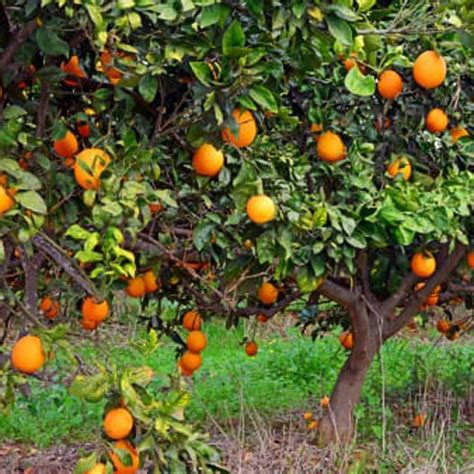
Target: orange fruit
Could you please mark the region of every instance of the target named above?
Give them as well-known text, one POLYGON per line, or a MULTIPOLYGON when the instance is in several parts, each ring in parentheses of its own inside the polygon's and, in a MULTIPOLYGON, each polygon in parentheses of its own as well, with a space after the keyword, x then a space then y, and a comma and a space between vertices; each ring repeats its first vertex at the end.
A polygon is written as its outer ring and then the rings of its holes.
POLYGON ((319 123, 315 124, 311 124, 310 128, 310 132, 313 133, 318 133, 322 131, 323 129, 323 125, 322 123, 319 123))
POLYGON ((253 115, 250 111, 244 110, 237 108, 231 113, 238 126, 238 136, 233 135, 230 128, 225 128, 221 134, 224 142, 233 144, 236 148, 243 148, 249 146, 254 140, 257 134, 257 126, 256 121, 253 115))
POLYGON ((323 133, 318 137, 317 142, 317 154, 319 158, 323 161, 334 163, 344 159, 346 156, 346 149, 344 144, 342 140, 338 134, 329 131, 323 133))
POLYGON ((415 61, 413 69, 413 76, 416 83, 426 89, 431 89, 440 86, 445 80, 447 70, 446 63, 443 57, 432 49, 419 55, 415 61))
POLYGON ((429 253, 420 252, 413 255, 410 263, 411 269, 416 276, 423 278, 427 278, 431 276, 435 272, 436 268, 436 261, 434 257, 429 253))
POLYGON ((164 206, 160 203, 151 203, 148 205, 151 214, 155 214, 163 210, 164 208, 164 206))
POLYGON ((76 161, 74 167, 75 179, 82 188, 87 189, 98 189, 100 185, 100 176, 110 162, 110 156, 104 151, 97 148, 89 148, 80 152, 76 157, 76 161))
POLYGON ((278 297, 278 290, 272 283, 265 282, 258 288, 258 299, 264 304, 272 304, 276 302, 278 297))
POLYGON ((423 427, 425 424, 427 415, 424 413, 418 413, 414 418, 412 422, 413 427, 420 428, 418 427, 423 427))
POLYGON ((192 159, 192 165, 195 171, 198 175, 212 177, 218 175, 224 164, 224 156, 222 151, 218 150, 211 144, 202 144, 195 152, 192 159))
MULTIPOLYGON (((113 56, 110 51, 106 50, 100 53, 100 68, 97 69, 105 73, 111 83, 115 86, 121 80, 122 76, 122 72, 112 65, 113 61, 113 56)), ((119 51, 115 53, 118 57, 123 59, 125 61, 129 61, 133 58, 129 55, 127 55, 124 53, 119 51)))
POLYGON ((355 66, 357 66, 357 61, 353 58, 346 58, 343 63, 346 70, 348 72, 355 66))
POLYGON ((394 178, 399 175, 401 175, 405 181, 409 180, 412 172, 412 167, 410 161, 404 157, 400 157, 389 164, 387 168, 387 172, 390 177, 394 178))
POLYGON ((2 186, 6 188, 8 184, 8 175, 4 174, 5 173, 0 172, 0 186, 2 186))
POLYGON ((439 319, 441 320, 438 320, 436 327, 439 332, 443 334, 447 333, 450 329, 451 327, 448 321, 444 319, 439 319))
POLYGON ((91 331, 96 329, 100 323, 101 322, 95 322, 88 319, 82 319, 81 323, 83 328, 87 330, 91 330, 91 331))
POLYGON ((7 212, 14 206, 15 202, 13 198, 11 197, 6 188, 2 185, 0 185, 0 216, 7 212))
POLYGON ((193 372, 201 367, 202 363, 202 355, 198 354, 188 351, 186 351, 181 357, 179 363, 180 367, 186 372, 193 372))
POLYGON ((114 474, 134 474, 138 471, 139 467, 139 457, 137 451, 133 445, 128 441, 123 439, 118 441, 114 444, 114 448, 126 451, 130 454, 131 460, 131 466, 124 465, 118 455, 113 451, 109 452, 109 456, 115 469, 114 474))
MULTIPOLYGON (((442 289, 440 285, 437 285, 433 290, 432 292, 423 303, 423 307, 434 306, 435 304, 436 306, 439 301, 439 293, 440 295, 442 289)), ((418 291, 425 287, 425 283, 423 282, 419 283, 415 286, 415 291, 418 291)))
POLYGON ((314 430, 318 428, 319 422, 317 420, 313 420, 307 425, 307 429, 310 430, 314 430))
POLYGON ((251 221, 257 224, 264 224, 269 222, 275 219, 277 210, 275 204, 272 199, 268 196, 264 195, 257 195, 253 196, 247 201, 246 210, 248 217, 251 221))
POLYGON ((198 330, 201 328, 202 320, 202 319, 198 312, 196 311, 191 310, 191 311, 186 312, 183 317, 183 321, 182 323, 184 328, 190 331, 198 330))
POLYGON ((257 344, 253 341, 250 341, 246 343, 245 347, 245 351, 248 356, 253 357, 257 354, 258 350, 258 348, 257 344))
POLYGON ((199 353, 203 351, 207 345, 207 339, 205 335, 202 331, 196 330, 192 331, 188 334, 187 341, 187 348, 190 352, 195 353, 199 353))
POLYGON ((128 280, 127 286, 125 290, 128 296, 132 297, 139 298, 145 295, 146 291, 146 286, 144 281, 142 277, 136 277, 128 280))
MULTIPOLYGON (((75 76, 81 78, 86 78, 87 75, 80 66, 79 59, 77 55, 72 55, 67 63, 62 63, 61 68, 64 73, 71 76, 75 76)), ((65 84, 72 86, 77 86, 79 82, 72 79, 65 79, 65 84)))
POLYGON ((427 130, 433 133, 438 133, 442 132, 447 129, 448 123, 448 117, 442 109, 438 108, 433 108, 426 116, 425 123, 427 130))
POLYGON ((330 398, 327 396, 325 396, 320 399, 320 404, 322 408, 329 408, 330 402, 330 398))
POLYGON ((143 276, 142 277, 145 287, 146 294, 147 293, 152 293, 158 290, 160 286, 152 270, 148 270, 150 271, 145 272, 143 276))
POLYGON ((303 414, 303 418, 307 421, 312 420, 313 418, 313 413, 311 412, 306 412, 303 414))
POLYGON ((48 319, 53 319, 57 317, 59 315, 60 311, 60 305, 58 301, 47 296, 43 298, 42 299, 40 303, 40 309, 43 313, 48 319))
POLYGON ((378 93, 384 98, 389 100, 393 100, 399 96, 403 89, 403 81, 400 75, 396 72, 392 70, 385 70, 379 77, 377 87, 378 93))
POLYGON ((82 306, 82 314, 84 319, 89 321, 98 323, 106 319, 109 313, 109 305, 107 300, 100 301, 96 301, 93 297, 88 297, 84 299, 82 306))
POLYGON ((105 433, 108 437, 112 439, 117 440, 125 438, 129 435, 133 428, 134 423, 133 418, 129 411, 125 408, 121 407, 119 408, 115 408, 108 411, 103 421, 103 428, 105 433))
POLYGON ((77 130, 80 136, 84 138, 88 138, 90 135, 90 125, 85 121, 78 121, 76 125, 77 130))
POLYGON ((472 250, 467 253, 467 258, 466 256, 467 263, 469 267, 469 268, 474 269, 474 250, 472 250))
POLYGON ((76 154, 78 150, 78 142, 76 136, 72 132, 68 130, 63 138, 54 141, 53 148, 56 153, 63 158, 69 158, 76 154))
POLYGON ((339 336, 339 340, 345 349, 350 350, 352 349, 353 345, 353 336, 351 332, 347 331, 342 333, 339 336))
POLYGON ((455 143, 461 138, 467 136, 469 136, 469 133, 465 128, 461 127, 455 127, 457 128, 453 128, 450 132, 452 138, 452 142, 455 143))
POLYGON ((11 354, 11 363, 14 368, 19 371, 28 374, 32 374, 41 368, 45 361, 45 355, 40 337, 28 335, 18 340, 13 347, 11 354))
POLYGON ((92 469, 88 470, 85 474, 106 474, 106 465, 102 463, 97 463, 92 469))
POLYGON ((268 320, 268 319, 265 315, 261 314, 260 313, 257 317, 258 322, 262 324, 265 324, 268 320))

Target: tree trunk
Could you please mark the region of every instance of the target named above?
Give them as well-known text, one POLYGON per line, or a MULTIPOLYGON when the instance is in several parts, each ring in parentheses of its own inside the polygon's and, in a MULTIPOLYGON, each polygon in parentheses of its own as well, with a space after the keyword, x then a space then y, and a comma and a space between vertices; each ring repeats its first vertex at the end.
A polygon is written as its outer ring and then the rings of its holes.
POLYGON ((358 357, 357 352, 353 351, 340 372, 336 383, 330 398, 330 407, 320 421, 319 430, 319 444, 324 446, 330 444, 351 442, 354 430, 353 421, 353 411, 355 407, 359 402, 362 388, 366 374, 375 355, 378 350, 378 345, 367 352, 366 356, 362 358, 358 357))

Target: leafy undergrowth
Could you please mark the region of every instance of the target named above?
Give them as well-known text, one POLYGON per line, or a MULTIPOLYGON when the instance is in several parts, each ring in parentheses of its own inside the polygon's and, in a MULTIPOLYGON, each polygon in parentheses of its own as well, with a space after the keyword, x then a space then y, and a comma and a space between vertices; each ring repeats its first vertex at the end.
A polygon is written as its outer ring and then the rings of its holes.
MULTIPOLYGON (((303 410, 312 409, 317 415, 319 398, 329 392, 346 357, 335 335, 312 341, 294 329, 282 329, 281 324, 272 322, 257 335, 260 348, 256 358, 246 357, 241 344, 244 334, 243 326, 230 332, 217 323, 206 326, 209 345, 204 354, 204 365, 190 384, 193 395, 186 415, 197 423, 203 423, 222 439, 232 440, 234 423, 245 418, 249 428, 257 412, 263 428, 271 433, 293 425, 301 438, 304 427, 300 419, 303 410)), ((467 400, 472 379, 471 366, 473 355, 472 341, 466 337, 455 343, 440 341, 434 332, 427 338, 407 335, 389 341, 372 367, 363 390, 362 402, 357 411, 358 445, 391 446, 390 462, 402 462, 406 450, 401 445, 410 438, 410 452, 416 458, 420 456, 429 460, 426 444, 449 446, 449 461, 458 465, 474 454, 468 452, 468 408, 467 400), (423 429, 415 432, 410 426, 412 418, 418 412, 426 413, 429 421, 423 429)), ((32 380, 31 392, 19 396, 11 413, 0 416, 0 443, 13 441, 34 446, 41 449, 63 442, 75 444, 99 438, 103 404, 85 403, 69 395, 60 379, 70 373, 69 363, 59 352, 46 374, 49 382, 32 380)), ((96 360, 106 364, 102 349, 107 349, 111 361, 116 364, 150 365, 157 374, 157 383, 175 367, 175 346, 168 341, 151 357, 140 356, 128 345, 121 326, 108 330, 81 342, 80 352, 85 364, 96 360)), ((360 456, 364 463, 373 463, 372 450, 360 456)), ((377 455, 380 470, 385 463, 383 452, 377 455)), ((238 448, 223 447, 229 452, 238 448)))

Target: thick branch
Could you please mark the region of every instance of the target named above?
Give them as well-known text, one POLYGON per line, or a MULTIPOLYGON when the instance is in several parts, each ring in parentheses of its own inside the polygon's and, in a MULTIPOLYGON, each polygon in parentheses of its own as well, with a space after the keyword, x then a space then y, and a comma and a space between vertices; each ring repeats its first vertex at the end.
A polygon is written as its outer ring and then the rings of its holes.
POLYGON ((420 306, 433 291, 436 286, 441 284, 448 279, 450 274, 456 267, 466 251, 466 247, 461 244, 457 244, 454 251, 445 259, 443 264, 438 269, 434 275, 427 281, 425 286, 412 297, 399 316, 395 319, 389 320, 385 322, 383 337, 386 339, 392 336, 407 324, 417 312, 420 306))
POLYGON ((318 288, 316 291, 327 298, 347 308, 353 307, 357 300, 356 294, 350 290, 342 286, 330 281, 326 279, 318 288))
POLYGON ((39 234, 32 239, 33 244, 42 252, 48 256, 58 264, 86 293, 100 299, 99 293, 95 286, 73 260, 72 260, 63 252, 61 248, 52 243, 46 236, 39 234))
POLYGON ((269 318, 273 317, 273 316, 282 311, 290 304, 294 301, 301 297, 301 292, 298 290, 287 296, 275 305, 269 308, 259 307, 249 307, 241 309, 237 309, 236 311, 239 315, 244 316, 249 316, 257 314, 261 314, 269 318))
POLYGON ((372 292, 370 287, 370 283, 369 264, 367 250, 363 248, 359 253, 357 257, 356 262, 360 272, 363 290, 367 298, 372 301, 376 299, 372 292))
POLYGON ((9 64, 10 64, 18 50, 22 45, 29 37, 33 33, 37 26, 36 20, 32 20, 26 24, 19 32, 14 35, 6 48, 3 53, 0 57, 0 73, 2 73, 9 64))

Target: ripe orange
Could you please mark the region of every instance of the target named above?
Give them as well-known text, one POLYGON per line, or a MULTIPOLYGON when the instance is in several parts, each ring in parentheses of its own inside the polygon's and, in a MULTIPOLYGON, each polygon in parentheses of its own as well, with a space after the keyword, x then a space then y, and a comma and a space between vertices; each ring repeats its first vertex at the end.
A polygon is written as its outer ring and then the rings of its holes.
POLYGON ((76 136, 72 132, 68 130, 63 138, 54 141, 53 148, 56 153, 63 158, 69 158, 76 154, 78 150, 78 142, 76 136))
POLYGON ((447 129, 448 123, 448 117, 442 109, 438 108, 433 108, 426 116, 425 123, 427 130, 433 133, 438 133, 442 132, 447 129))
POLYGON ((441 320, 438 320, 436 327, 439 332, 443 334, 447 333, 450 329, 451 328, 450 324, 447 320, 443 319, 439 319, 441 320))
POLYGON ((106 465, 102 463, 97 463, 92 469, 88 470, 85 474, 106 474, 106 465))
POLYGON ((80 136, 84 138, 88 138, 90 135, 90 125, 85 121, 78 121, 76 125, 77 130, 80 136))
POLYGON ((192 331, 188 334, 187 341, 187 348, 190 352, 195 353, 199 353, 203 351, 207 345, 207 339, 205 335, 202 331, 196 330, 197 331, 192 331))
POLYGON ((318 133, 322 131, 323 129, 323 125, 322 123, 318 123, 314 124, 313 122, 310 127, 310 132, 313 133, 318 133))
POLYGON ((432 254, 423 252, 418 253, 414 254, 411 260, 411 270, 419 277, 423 278, 427 278, 431 276, 435 272, 436 268, 436 261, 432 254))
POLYGON ((188 351, 186 351, 181 357, 179 363, 181 368, 186 372, 193 372, 201 367, 202 363, 202 355, 198 354, 188 351))
POLYGON ((447 70, 446 63, 443 57, 432 49, 419 55, 415 61, 413 69, 413 76, 416 83, 426 89, 431 89, 440 86, 445 80, 447 70))
POLYGON ((114 448, 124 450, 130 454, 131 458, 131 465, 128 466, 123 464, 119 457, 115 452, 111 451, 109 454, 111 461, 115 468, 114 474, 134 474, 138 471, 139 467, 139 457, 137 451, 133 445, 128 441, 123 439, 118 441, 114 444, 114 448))
POLYGON ((403 81, 400 75, 396 72, 392 70, 385 70, 380 76, 378 80, 377 89, 379 93, 383 98, 391 100, 397 98, 403 90, 403 81))
MULTIPOLYGON (((122 76, 122 72, 112 65, 113 61, 113 56, 110 51, 106 50, 100 53, 100 66, 96 69, 105 73, 111 83, 115 86, 121 80, 122 76)), ((118 50, 115 54, 123 60, 127 62, 133 60, 132 56, 126 54, 118 50)))
POLYGON ((265 324, 268 320, 268 319, 265 315, 261 314, 260 313, 257 317, 258 322, 262 324, 265 324))
POLYGON ((133 418, 129 411, 125 408, 115 408, 108 411, 103 421, 103 428, 105 433, 108 437, 112 439, 117 440, 125 438, 129 435, 132 430, 134 423, 133 418))
POLYGON ((253 341, 249 341, 245 346, 245 351, 248 356, 253 357, 257 354, 258 350, 258 348, 257 344, 253 341))
POLYGON ((96 301, 93 297, 88 297, 84 299, 82 306, 82 314, 84 319, 87 320, 98 323, 106 319, 109 313, 109 305, 107 300, 100 301, 96 301))
MULTIPOLYGON (((441 292, 441 286, 437 285, 433 290, 432 292, 427 298, 424 302, 423 305, 425 307, 437 305, 439 301, 439 295, 441 292)), ((420 282, 422 283, 418 283, 415 287, 415 291, 419 291, 423 288, 424 288, 425 284, 424 282, 420 282)))
POLYGON ((303 418, 307 421, 309 421, 313 419, 313 413, 311 412, 306 412, 303 414, 303 418))
POLYGON ((91 331, 96 329, 100 323, 101 322, 95 322, 88 319, 82 319, 81 323, 83 328, 91 331))
POLYGON ((467 257, 466 257, 469 268, 474 269, 474 250, 472 250, 467 253, 467 257))
POLYGON ((164 208, 164 206, 160 203, 151 203, 148 205, 151 214, 155 214, 163 210, 164 208))
POLYGON ((248 217, 251 221, 257 224, 264 224, 269 222, 275 219, 277 210, 275 204, 272 199, 268 196, 264 195, 254 195, 247 201, 246 210, 248 217))
POLYGON ((218 175, 224 164, 224 156, 222 151, 218 150, 211 144, 202 144, 195 152, 192 159, 192 164, 196 173, 202 176, 212 177, 218 175))
POLYGON ((410 161, 405 157, 400 157, 392 162, 387 168, 387 173, 393 178, 399 175, 401 175, 405 181, 409 180, 412 172, 412 167, 410 161))
POLYGON ((197 311, 195 311, 191 310, 191 311, 186 312, 183 317, 183 321, 182 323, 184 328, 190 331, 197 330, 201 329, 202 319, 197 311))
POLYGON ((239 131, 237 136, 233 135, 230 128, 225 128, 221 134, 224 142, 233 144, 236 148, 243 148, 249 146, 254 140, 257 134, 257 126, 256 121, 253 115, 250 111, 244 110, 237 108, 232 113, 233 118, 237 122, 239 131))
POLYGON ((347 331, 342 333, 339 336, 339 340, 345 349, 350 350, 352 349, 353 345, 353 336, 351 332, 347 331))
POLYGON ((325 396, 320 399, 320 404, 322 408, 329 408, 330 402, 330 398, 327 396, 325 396))
POLYGON ((0 216, 7 212, 14 206, 15 202, 13 198, 11 197, 6 188, 2 185, 0 185, 0 216))
MULTIPOLYGON (((62 63, 61 68, 64 73, 71 76, 75 76, 81 78, 86 78, 87 74, 83 70, 80 65, 78 55, 72 55, 67 63, 62 63)), ((77 86, 79 82, 72 79, 65 79, 65 84, 72 86, 77 86)))
POLYGON ((418 413, 414 418, 412 422, 413 427, 420 428, 418 427, 423 427, 425 424, 427 416, 425 413, 418 413))
POLYGON ((278 290, 272 283, 265 282, 258 288, 258 299, 264 304, 272 304, 276 302, 278 297, 278 290))
POLYGON ((82 151, 77 155, 74 167, 75 178, 79 185, 85 189, 98 189, 100 185, 100 176, 110 162, 110 156, 104 151, 97 148, 90 148, 82 151))
POLYGON ((346 70, 348 72, 355 66, 357 66, 357 61, 353 58, 350 57, 350 58, 345 59, 343 63, 346 70))
POLYGON ((146 291, 146 286, 144 281, 142 277, 136 277, 128 280, 127 286, 125 290, 128 296, 132 297, 139 298, 145 295, 146 291))
POLYGON ((48 296, 47 296, 43 298, 42 299, 40 303, 40 309, 43 313, 48 319, 53 319, 57 317, 59 315, 60 311, 60 305, 58 301, 53 299, 48 296))
POLYGON ((319 424, 318 420, 313 420, 307 425, 307 429, 309 430, 313 430, 317 429, 319 424))
POLYGON ((145 285, 145 289, 146 293, 152 293, 158 290, 160 286, 152 270, 148 270, 150 271, 145 272, 142 278, 145 285))
POLYGON ((323 133, 318 137, 317 142, 317 155, 322 161, 331 162, 331 163, 340 161, 346 157, 346 149, 344 144, 342 140, 338 134, 329 131, 323 133))
POLYGON ((45 355, 40 337, 28 335, 18 340, 13 347, 11 354, 11 363, 14 368, 19 371, 28 374, 32 374, 41 368, 45 361, 45 355))
POLYGON ((452 138, 452 142, 455 143, 461 138, 467 136, 469 136, 469 133, 465 128, 461 127, 455 127, 457 128, 453 128, 450 132, 452 138))

